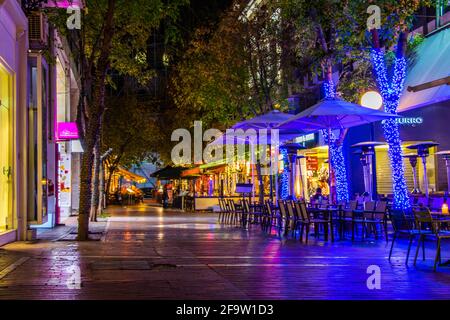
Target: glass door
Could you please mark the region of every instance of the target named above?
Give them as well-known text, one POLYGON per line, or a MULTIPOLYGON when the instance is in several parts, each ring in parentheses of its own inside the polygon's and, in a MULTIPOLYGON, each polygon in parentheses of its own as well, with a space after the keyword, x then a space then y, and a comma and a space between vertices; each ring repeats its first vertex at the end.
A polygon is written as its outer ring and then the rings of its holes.
POLYGON ((11 124, 11 113, 12 95, 11 76, 0 64, 0 233, 8 230, 13 227, 12 214, 12 174, 11 151, 11 135, 12 131, 11 124))
POLYGON ((48 77, 47 66, 41 55, 30 55, 28 61, 28 76, 29 84, 28 107, 28 200, 28 222, 32 225, 40 225, 46 222, 48 213, 47 190, 47 154, 48 132, 47 128, 48 114, 48 77))

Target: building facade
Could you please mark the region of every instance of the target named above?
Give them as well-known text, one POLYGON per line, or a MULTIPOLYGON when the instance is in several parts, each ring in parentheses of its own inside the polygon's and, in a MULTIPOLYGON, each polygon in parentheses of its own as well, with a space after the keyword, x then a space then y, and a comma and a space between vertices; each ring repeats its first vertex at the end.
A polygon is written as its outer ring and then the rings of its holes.
POLYGON ((26 93, 27 75, 28 25, 27 18, 22 10, 19 2, 15 0, 0 0, 0 7, 0 143, 0 150, 2 150, 0 157, 0 245, 12 241, 26 239, 27 222, 26 207, 27 182, 26 139, 27 132, 26 117, 26 93))
POLYGON ((47 22, 45 17, 41 12, 25 13, 19 0, 0 0, 0 148, 2 152, 0 156, 0 245, 17 240, 25 240, 34 238, 38 227, 52 227, 61 222, 77 208, 77 183, 76 178, 78 174, 80 151, 80 144, 61 135, 60 125, 74 122, 79 95, 79 76, 75 62, 71 59, 70 49, 64 38, 47 22))

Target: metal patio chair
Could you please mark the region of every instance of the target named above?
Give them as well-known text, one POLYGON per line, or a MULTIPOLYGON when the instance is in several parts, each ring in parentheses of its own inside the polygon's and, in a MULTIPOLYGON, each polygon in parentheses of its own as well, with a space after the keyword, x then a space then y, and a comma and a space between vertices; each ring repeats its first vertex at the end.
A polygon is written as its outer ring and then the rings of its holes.
POLYGON ((376 240, 378 238, 378 234, 377 227, 379 225, 385 236, 386 242, 388 242, 388 226, 387 221, 388 223, 387 212, 387 201, 377 201, 375 208, 372 212, 368 211, 364 213, 365 217, 364 225, 366 230, 373 230, 375 235, 376 240))
POLYGON ((428 208, 420 208, 414 210, 414 214, 417 228, 420 233, 414 261, 415 266, 417 261, 421 243, 422 244, 423 260, 425 260, 425 241, 426 237, 432 237, 436 238, 437 244, 436 248, 436 252, 433 270, 436 271, 438 262, 442 265, 441 252, 441 243, 443 239, 450 239, 450 231, 441 230, 440 226, 441 223, 450 221, 450 217, 448 220, 440 219, 433 219, 432 215, 428 208))
POLYGON ((414 216, 410 214, 406 215, 404 211, 398 210, 390 213, 390 218, 394 232, 390 250, 389 257, 389 261, 391 261, 392 254, 395 242, 399 237, 403 235, 408 236, 409 241, 405 263, 407 266, 412 244, 414 238, 420 235, 420 231, 416 229, 415 220, 414 216))

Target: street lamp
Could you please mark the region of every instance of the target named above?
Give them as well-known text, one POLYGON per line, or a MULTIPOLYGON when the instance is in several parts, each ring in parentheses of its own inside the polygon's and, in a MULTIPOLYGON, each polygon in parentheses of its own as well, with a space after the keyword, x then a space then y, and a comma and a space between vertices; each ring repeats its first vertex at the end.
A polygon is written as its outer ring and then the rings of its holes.
POLYGON ((360 102, 360 105, 372 109, 377 110, 381 108, 383 104, 383 99, 381 95, 378 92, 374 91, 368 91, 362 95, 360 102))

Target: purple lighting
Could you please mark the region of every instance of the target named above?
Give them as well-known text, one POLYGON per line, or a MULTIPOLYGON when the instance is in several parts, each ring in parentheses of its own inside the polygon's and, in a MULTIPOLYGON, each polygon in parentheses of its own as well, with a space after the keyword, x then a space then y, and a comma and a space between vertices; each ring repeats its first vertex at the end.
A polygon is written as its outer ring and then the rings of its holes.
POLYGON ((61 123, 57 123, 57 129, 56 136, 57 140, 74 140, 79 139, 79 134, 77 124, 74 122, 59 122, 61 123))
POLYGON ((65 9, 71 6, 77 6, 81 8, 83 5, 82 0, 49 0, 48 3, 47 3, 43 5, 44 7, 53 8, 63 8, 65 9))

